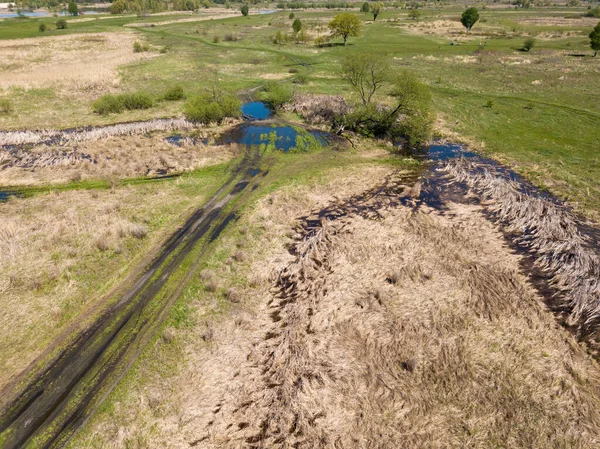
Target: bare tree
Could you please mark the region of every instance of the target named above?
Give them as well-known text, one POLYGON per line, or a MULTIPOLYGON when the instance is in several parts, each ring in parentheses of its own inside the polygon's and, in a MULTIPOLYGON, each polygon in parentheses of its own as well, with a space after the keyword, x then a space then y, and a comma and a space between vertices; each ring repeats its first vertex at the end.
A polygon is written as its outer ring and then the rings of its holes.
POLYGON ((353 87, 354 87, 361 97, 363 105, 368 105, 376 91, 382 87, 387 80, 389 75, 389 65, 386 59, 380 56, 369 54, 359 54, 346 57, 341 61, 341 76, 353 87))

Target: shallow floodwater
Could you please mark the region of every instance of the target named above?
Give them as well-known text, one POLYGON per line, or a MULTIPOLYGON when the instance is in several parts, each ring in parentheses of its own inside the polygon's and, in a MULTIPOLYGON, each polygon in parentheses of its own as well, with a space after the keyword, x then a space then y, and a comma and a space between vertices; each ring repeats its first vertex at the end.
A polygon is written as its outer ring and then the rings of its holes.
MULTIPOLYGON (((56 14, 59 16, 66 16, 70 14, 66 11, 56 12, 51 13, 46 11, 22 11, 21 15, 25 17, 48 17, 56 14)), ((9 18, 15 18, 20 15, 15 12, 9 12, 7 13, 0 13, 0 19, 9 18)), ((100 14, 103 12, 92 10, 82 10, 79 15, 87 15, 100 14)))
POLYGON ((253 145, 272 144, 277 149, 287 151, 293 148, 304 148, 309 143, 310 137, 315 139, 319 145, 327 145, 330 137, 328 133, 321 131, 308 131, 305 133, 300 132, 290 126, 275 126, 243 124, 226 133, 218 139, 218 142, 226 144, 236 143, 246 145, 253 145))
POLYGON ((263 120, 269 118, 272 114, 273 111, 263 102, 250 102, 242 104, 241 111, 244 118, 250 120, 263 120))

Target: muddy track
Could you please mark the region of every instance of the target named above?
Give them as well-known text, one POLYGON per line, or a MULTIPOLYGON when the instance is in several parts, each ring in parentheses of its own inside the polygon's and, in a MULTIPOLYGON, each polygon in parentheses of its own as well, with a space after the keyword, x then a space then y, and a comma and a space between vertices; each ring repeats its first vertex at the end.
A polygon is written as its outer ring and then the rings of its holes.
POLYGON ((248 189, 249 184, 254 188, 260 177, 255 175, 263 157, 258 149, 248 150, 243 159, 234 169, 219 191, 203 206, 194 212, 184 225, 167 240, 154 260, 143 269, 134 284, 121 289, 113 306, 97 318, 92 325, 80 332, 67 344, 56 342, 55 346, 63 349, 49 359, 36 361, 17 379, 0 392, 0 445, 3 449, 24 448, 55 448, 63 446, 78 428, 83 424, 125 373, 167 315, 170 308, 182 291, 192 272, 189 268, 186 276, 177 276, 175 282, 169 282, 182 263, 191 263, 193 267, 235 215, 236 202, 248 189))

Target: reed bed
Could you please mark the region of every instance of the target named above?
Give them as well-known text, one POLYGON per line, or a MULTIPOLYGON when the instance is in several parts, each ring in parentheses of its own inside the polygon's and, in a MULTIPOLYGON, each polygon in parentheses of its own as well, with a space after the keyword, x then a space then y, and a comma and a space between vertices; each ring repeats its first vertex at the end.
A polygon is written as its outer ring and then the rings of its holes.
POLYGON ((286 109, 302 116, 309 124, 331 124, 335 118, 350 113, 352 109, 351 105, 341 96, 337 95, 321 95, 298 94, 294 98, 291 104, 285 107, 286 109))
POLYGON ((148 133, 158 131, 189 130, 197 126, 183 118, 160 118, 146 121, 123 123, 99 127, 90 127, 78 129, 56 130, 34 130, 12 131, 0 132, 0 146, 14 146, 23 145, 46 144, 66 145, 94 141, 116 136, 128 136, 148 133))
POLYGON ((537 267, 551 277, 551 282, 558 292, 561 300, 570 312, 569 320, 571 324, 576 324, 580 330, 590 330, 600 322, 600 256, 595 242, 581 232, 582 221, 565 206, 549 198, 541 196, 525 190, 522 186, 505 175, 478 162, 461 159, 448 163, 445 169, 454 177, 455 181, 464 183, 482 199, 491 213, 507 227, 507 231, 516 235, 515 241, 535 253, 537 267))

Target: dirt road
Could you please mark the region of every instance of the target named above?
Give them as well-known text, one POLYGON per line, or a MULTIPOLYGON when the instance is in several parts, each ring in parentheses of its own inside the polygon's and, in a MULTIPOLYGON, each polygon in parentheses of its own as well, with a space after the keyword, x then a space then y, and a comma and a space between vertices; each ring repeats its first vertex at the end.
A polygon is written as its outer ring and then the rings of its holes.
POLYGON ((99 316, 90 327, 69 338, 68 343, 57 341, 54 346, 61 349, 52 355, 36 362, 0 394, 0 446, 5 449, 22 448, 50 448, 62 446, 89 416, 125 373, 167 315, 171 306, 180 295, 191 274, 193 267, 235 215, 236 205, 243 195, 259 182, 262 153, 257 148, 249 149, 218 192, 205 204, 193 213, 184 225, 166 241, 163 247, 151 263, 139 271, 138 277, 132 282, 125 282, 118 290, 118 299, 110 309, 99 316))

